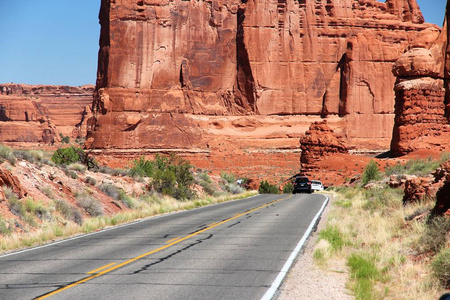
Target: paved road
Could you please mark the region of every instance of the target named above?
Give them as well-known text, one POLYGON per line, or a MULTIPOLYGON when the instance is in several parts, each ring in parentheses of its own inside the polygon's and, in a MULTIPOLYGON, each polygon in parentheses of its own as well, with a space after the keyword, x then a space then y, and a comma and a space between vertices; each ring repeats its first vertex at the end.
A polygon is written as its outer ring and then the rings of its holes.
POLYGON ((0 299, 31 299, 40 297, 50 299, 233 299, 260 299, 272 284, 313 219, 321 208, 325 200, 324 195, 260 195, 250 198, 144 220, 136 223, 35 249, 0 257, 0 299))

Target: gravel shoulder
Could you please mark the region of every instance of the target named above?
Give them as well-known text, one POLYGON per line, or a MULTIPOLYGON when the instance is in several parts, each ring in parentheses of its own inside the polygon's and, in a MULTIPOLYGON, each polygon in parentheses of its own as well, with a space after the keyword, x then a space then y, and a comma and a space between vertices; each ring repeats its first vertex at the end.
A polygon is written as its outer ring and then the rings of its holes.
POLYGON ((330 202, 323 213, 316 230, 310 237, 302 253, 298 257, 294 265, 288 273, 275 297, 276 300, 308 299, 316 300, 327 299, 341 300, 354 299, 350 291, 346 289, 345 285, 348 277, 348 270, 344 261, 332 261, 333 265, 329 265, 324 268, 317 265, 314 261, 313 257, 314 249, 318 236, 319 231, 325 228, 328 214, 330 210, 330 202))

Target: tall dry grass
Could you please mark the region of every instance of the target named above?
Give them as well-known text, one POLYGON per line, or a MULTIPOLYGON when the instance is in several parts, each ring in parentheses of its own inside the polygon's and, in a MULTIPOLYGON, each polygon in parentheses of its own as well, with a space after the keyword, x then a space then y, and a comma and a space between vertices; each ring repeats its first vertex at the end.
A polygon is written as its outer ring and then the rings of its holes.
POLYGON ((350 271, 347 287, 353 291, 356 299, 437 299, 446 291, 431 274, 430 258, 423 258, 418 251, 421 242, 427 229, 426 218, 410 218, 419 212, 430 210, 435 203, 431 202, 414 204, 404 207, 402 203, 402 194, 395 190, 387 189, 383 191, 366 191, 360 188, 341 188, 333 192, 326 228, 319 233, 319 240, 315 247, 314 258, 323 268, 331 268, 338 261, 346 261, 350 271), (323 235, 323 231, 328 230, 333 227, 334 235, 339 237, 341 247, 336 248, 335 244, 337 239, 323 235), (366 273, 367 277, 358 275, 366 273))

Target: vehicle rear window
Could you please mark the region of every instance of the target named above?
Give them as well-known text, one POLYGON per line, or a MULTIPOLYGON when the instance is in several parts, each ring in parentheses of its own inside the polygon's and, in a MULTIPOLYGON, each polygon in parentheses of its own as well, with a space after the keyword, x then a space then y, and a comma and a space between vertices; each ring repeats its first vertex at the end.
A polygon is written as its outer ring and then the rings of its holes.
POLYGON ((295 181, 298 183, 304 183, 309 181, 310 180, 306 177, 298 177, 300 178, 296 178, 295 181))

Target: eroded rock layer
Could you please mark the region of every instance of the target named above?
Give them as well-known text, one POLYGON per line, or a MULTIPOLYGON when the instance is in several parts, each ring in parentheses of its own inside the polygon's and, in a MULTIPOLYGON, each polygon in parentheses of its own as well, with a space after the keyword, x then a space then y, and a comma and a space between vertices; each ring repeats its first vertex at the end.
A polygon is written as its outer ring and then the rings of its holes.
POLYGON ((448 86, 445 91, 448 70, 447 66, 449 58, 446 54, 448 33, 447 22, 445 22, 442 33, 429 49, 416 47, 403 54, 395 63, 392 70, 397 79, 395 86, 395 120, 391 145, 391 152, 395 155, 400 156, 416 150, 431 149, 446 151, 450 150, 450 128, 448 116, 448 86))
POLYGON ((243 128, 232 124, 233 117, 241 116, 259 122, 258 126, 244 125, 251 132, 263 128, 275 127, 258 135, 251 147, 266 152, 266 140, 282 136, 275 150, 286 147, 283 139, 294 139, 288 142, 288 149, 309 126, 288 136, 280 135, 277 127, 288 126, 288 117, 297 117, 301 120, 330 118, 330 125, 352 145, 367 149, 387 149, 391 138, 394 112, 394 77, 391 73, 392 65, 412 41, 417 45, 428 48, 441 32, 437 26, 425 23, 415 0, 389 0, 385 3, 373 0, 311 1, 298 0, 224 1, 103 0, 100 13, 101 33, 97 87, 94 109, 95 117, 90 121, 89 135, 92 147, 100 149, 181 149, 209 152, 212 157, 226 151, 230 142, 243 153, 251 138, 243 128), (268 116, 280 116, 275 123, 264 124, 268 116), (222 128, 214 125, 218 119, 228 124, 222 128))
POLYGON ((29 85, 21 84, 0 84, 0 142, 42 143, 51 144, 60 140, 59 133, 73 138, 80 137, 85 137, 86 131, 86 119, 90 116, 93 97, 94 85, 87 85, 79 87, 63 86, 29 85))

